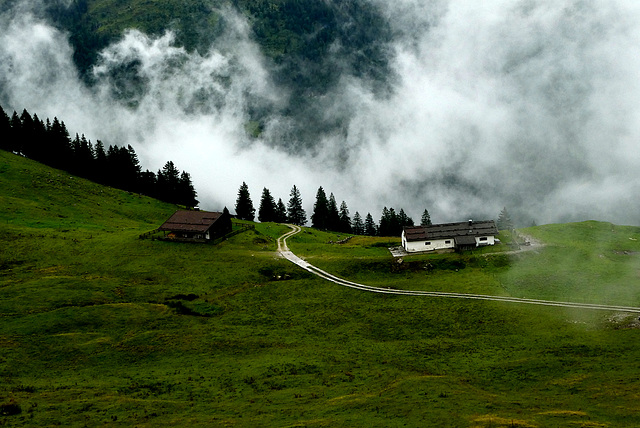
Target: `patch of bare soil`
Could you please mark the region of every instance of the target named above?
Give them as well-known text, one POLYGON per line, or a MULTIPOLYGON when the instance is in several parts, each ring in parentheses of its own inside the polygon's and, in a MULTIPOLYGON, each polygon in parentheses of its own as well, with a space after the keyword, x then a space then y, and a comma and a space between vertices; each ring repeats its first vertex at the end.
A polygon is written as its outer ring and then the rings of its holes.
POLYGON ((524 239, 529 244, 524 246, 529 247, 535 248, 544 246, 544 244, 540 241, 528 235, 520 234, 520 237, 524 239))
POLYGON ((640 252, 634 251, 614 251, 615 254, 620 255, 627 255, 631 256, 640 254, 640 252))
POLYGON ((640 318, 635 314, 625 313, 621 312, 617 312, 608 317, 607 320, 608 323, 612 328, 617 330, 622 329, 640 329, 640 318))

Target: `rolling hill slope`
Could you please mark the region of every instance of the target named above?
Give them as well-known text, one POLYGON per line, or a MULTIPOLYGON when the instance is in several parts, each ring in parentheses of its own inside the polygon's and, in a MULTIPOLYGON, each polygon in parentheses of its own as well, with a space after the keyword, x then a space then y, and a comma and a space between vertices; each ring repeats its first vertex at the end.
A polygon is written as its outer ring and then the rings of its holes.
MULTIPOLYGON (((136 235, 159 225, 175 207, 91 183, 0 151, 0 382, 0 422, 9 426, 95 425, 150 426, 454 426, 493 427, 638 426, 639 331, 634 320, 616 313, 590 313, 495 303, 379 296, 341 288, 308 275, 275 255, 275 239, 288 228, 274 224, 258 224, 255 231, 240 234, 215 247, 139 240, 136 235)), ((589 289, 604 295, 610 287, 637 289, 637 229, 601 223, 543 226, 527 231, 549 242, 544 252, 515 258, 462 256, 406 258, 401 268, 389 255, 381 238, 354 238, 344 245, 331 244, 338 236, 309 229, 288 243, 294 250, 330 272, 363 282, 397 287, 553 295, 570 286, 577 292, 583 281, 567 282, 574 274, 569 266, 563 273, 548 263, 563 253, 567 267, 575 262, 576 271, 593 261, 593 271, 582 273, 582 279, 594 280, 589 289), (602 244, 589 246, 586 237, 602 244)))

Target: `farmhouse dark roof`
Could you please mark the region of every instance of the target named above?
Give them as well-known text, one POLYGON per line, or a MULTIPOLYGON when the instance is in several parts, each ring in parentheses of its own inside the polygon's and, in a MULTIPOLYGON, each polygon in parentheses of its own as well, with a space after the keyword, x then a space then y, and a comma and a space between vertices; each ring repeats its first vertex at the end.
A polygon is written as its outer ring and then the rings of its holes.
POLYGON ((463 237, 464 236, 472 237, 483 236, 496 236, 498 232, 495 222, 492 220, 485 220, 483 221, 473 221, 453 223, 439 224, 427 226, 421 226, 405 227, 404 232, 406 240, 410 242, 415 241, 424 241, 440 239, 463 237))
POLYGON ((161 231, 187 232, 204 233, 223 215, 219 212, 191 211, 181 210, 176 212, 158 229, 161 231))

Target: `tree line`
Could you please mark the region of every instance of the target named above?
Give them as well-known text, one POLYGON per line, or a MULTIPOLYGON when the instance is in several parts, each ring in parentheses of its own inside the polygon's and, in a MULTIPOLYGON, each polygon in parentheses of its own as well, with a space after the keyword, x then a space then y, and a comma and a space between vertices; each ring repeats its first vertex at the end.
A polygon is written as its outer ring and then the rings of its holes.
POLYGON ((55 117, 51 122, 48 117, 44 122, 35 114, 31 115, 25 108, 20 116, 14 111, 10 118, 0 105, 0 149, 16 153, 50 166, 93 181, 102 184, 128 191, 139 193, 167 202, 192 207, 198 205, 197 194, 191 180, 190 174, 185 171, 180 172, 172 161, 168 161, 157 173, 147 170, 143 171, 135 151, 131 145, 121 147, 111 144, 107 149, 99 139, 94 144, 83 135, 71 138, 64 122, 55 117))
MULTIPOLYGON (((412 218, 408 216, 402 208, 398 212, 393 208, 383 208, 381 217, 377 225, 370 212, 363 218, 361 214, 356 211, 352 218, 345 200, 338 205, 335 196, 331 192, 328 197, 324 189, 320 187, 317 192, 313 212, 310 217, 311 227, 321 230, 327 230, 357 235, 380 236, 399 236, 405 226, 415 226, 412 218)), ((258 210, 258 221, 263 222, 287 222, 302 226, 307 223, 307 215, 302 206, 302 199, 298 188, 294 184, 287 206, 280 197, 277 202, 268 188, 263 188, 258 210)), ((243 182, 239 189, 235 206, 237 218, 244 220, 254 221, 256 212, 247 183, 243 182)), ((432 224, 429 212, 426 208, 422 215, 420 224, 424 226, 432 224)))

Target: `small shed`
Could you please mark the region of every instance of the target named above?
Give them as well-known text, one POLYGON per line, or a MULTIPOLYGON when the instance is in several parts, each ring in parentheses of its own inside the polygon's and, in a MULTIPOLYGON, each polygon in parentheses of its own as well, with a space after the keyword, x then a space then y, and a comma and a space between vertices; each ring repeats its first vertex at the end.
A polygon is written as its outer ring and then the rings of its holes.
POLYGON ((207 242, 224 236, 232 231, 231 216, 226 212, 212 212, 200 211, 178 210, 157 230, 164 232, 166 237, 171 239, 190 242, 207 242))
POLYGON ((495 222, 492 220, 476 221, 470 220, 467 222, 449 223, 424 226, 419 226, 405 227, 402 233, 402 246, 407 253, 442 250, 470 250, 477 247, 495 244, 495 236, 499 235, 495 222))

